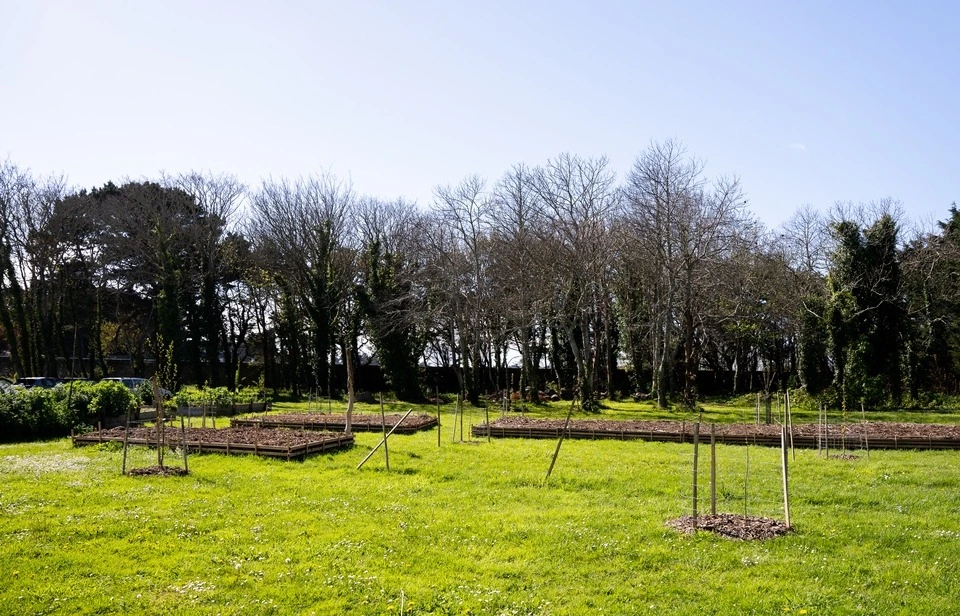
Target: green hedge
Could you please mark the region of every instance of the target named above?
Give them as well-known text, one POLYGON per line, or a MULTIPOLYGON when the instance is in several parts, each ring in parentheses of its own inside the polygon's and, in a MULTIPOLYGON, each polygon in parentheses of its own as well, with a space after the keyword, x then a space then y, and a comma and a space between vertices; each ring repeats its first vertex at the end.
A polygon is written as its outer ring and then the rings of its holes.
POLYGON ((30 389, 16 389, 10 394, 0 394, 0 442, 17 442, 65 436, 73 429, 83 429, 93 426, 108 417, 124 416, 128 410, 135 409, 135 399, 132 393, 120 383, 106 381, 98 383, 77 382, 60 385, 53 389, 34 388, 30 389))
POLYGON ((217 406, 226 406, 237 403, 244 404, 253 401, 261 401, 265 399, 262 390, 247 388, 232 392, 224 387, 202 387, 198 388, 186 387, 177 392, 173 399, 177 407, 210 405, 217 406))

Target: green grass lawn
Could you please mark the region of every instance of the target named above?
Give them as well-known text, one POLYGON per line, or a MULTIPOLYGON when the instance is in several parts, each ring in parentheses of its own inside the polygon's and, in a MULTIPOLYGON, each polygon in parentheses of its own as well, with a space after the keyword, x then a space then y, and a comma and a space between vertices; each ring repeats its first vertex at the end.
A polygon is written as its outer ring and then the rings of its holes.
MULTIPOLYGON (((555 441, 478 439, 454 444, 450 409, 445 409, 440 448, 435 431, 390 438, 390 472, 380 451, 359 471, 355 466, 379 440, 378 434, 358 433, 354 449, 292 463, 246 456, 192 455, 188 477, 127 477, 120 475, 121 451, 114 443, 74 450, 68 440, 0 446, 0 614, 156 613, 161 614, 640 614, 846 614, 951 614, 960 604, 960 452, 874 451, 855 460, 825 459, 813 451, 798 451, 791 469, 791 508, 795 534, 764 542, 737 542, 706 534, 686 537, 664 526, 665 520, 689 513, 692 445, 606 441, 565 441, 550 483, 543 485, 555 441)), ((748 462, 753 490, 749 513, 776 513, 779 450, 721 446, 720 509, 738 512, 744 507, 741 478, 748 462)), ((611 405, 600 417, 652 417, 658 412, 642 405, 611 405)), ((155 464, 156 453, 136 448, 130 453, 134 467, 155 464)), ((745 411, 707 407, 714 422, 745 411)), ((483 410, 472 410, 464 427, 483 421, 483 410)), ((556 416, 567 408, 559 404, 538 414, 556 416)), ((179 457, 168 453, 167 464, 179 464, 179 457)), ((277 405, 288 411, 304 405, 277 405)))

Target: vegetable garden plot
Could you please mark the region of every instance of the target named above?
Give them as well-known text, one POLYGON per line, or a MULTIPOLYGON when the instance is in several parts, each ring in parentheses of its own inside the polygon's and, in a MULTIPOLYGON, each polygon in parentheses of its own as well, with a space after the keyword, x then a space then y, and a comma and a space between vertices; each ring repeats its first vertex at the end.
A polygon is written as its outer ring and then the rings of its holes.
MULTIPOLYGON (((865 422, 830 425, 826 432, 817 424, 797 424, 792 427, 791 439, 793 447, 814 448, 828 446, 830 450, 881 449, 960 449, 960 425, 918 424, 895 422, 865 422)), ((693 439, 693 422, 657 420, 572 420, 565 434, 565 438, 639 440, 690 443, 693 439)), ((539 419, 513 417, 473 426, 473 435, 503 438, 558 438, 563 430, 564 421, 557 419, 539 419)), ((716 442, 722 444, 781 446, 780 425, 732 424, 716 424, 716 442)))
MULTIPOLYGON (((255 427, 268 428, 289 428, 309 430, 344 431, 346 426, 346 414, 309 413, 283 413, 255 418, 231 419, 231 426, 249 428, 255 427)), ((427 415, 411 415, 401 421, 403 415, 391 414, 384 417, 386 429, 390 430, 397 426, 393 433, 408 434, 433 428, 437 425, 437 418, 427 415)), ((378 432, 384 429, 380 414, 353 414, 351 424, 353 432, 372 431, 378 432)))
MULTIPOLYGON (((351 447, 354 442, 353 436, 347 434, 272 428, 234 428, 221 429, 207 428, 185 428, 186 445, 190 451, 235 454, 249 454, 290 459, 303 457, 317 453, 351 447)), ((106 442, 124 442, 125 434, 124 428, 107 429, 72 437, 74 446, 91 445, 106 442)), ((157 446, 157 431, 152 428, 130 428, 126 438, 129 445, 157 446)), ((179 448, 185 443, 180 429, 167 429, 161 444, 166 447, 179 448)))

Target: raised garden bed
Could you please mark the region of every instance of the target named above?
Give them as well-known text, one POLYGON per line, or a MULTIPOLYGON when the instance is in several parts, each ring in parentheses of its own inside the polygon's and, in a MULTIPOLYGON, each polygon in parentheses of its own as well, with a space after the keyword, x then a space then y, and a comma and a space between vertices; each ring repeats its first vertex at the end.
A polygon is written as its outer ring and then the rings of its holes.
MULTIPOLYGON (((863 449, 960 449, 960 425, 920 424, 896 422, 864 422, 866 423, 830 424, 825 432, 818 424, 797 424, 792 427, 792 443, 797 448, 863 449)), ((693 443, 694 424, 690 422, 659 420, 572 420, 565 434, 565 438, 637 440, 693 443)), ((558 438, 563 430, 565 420, 511 417, 473 426, 472 434, 478 437, 491 436, 501 438, 558 438)), ((715 424, 715 439, 718 444, 781 446, 781 429, 778 425, 732 424, 715 424)), ((710 425, 701 423, 700 440, 706 443, 710 437, 710 425)))
MULTIPOLYGON (((286 429, 254 428, 234 428, 221 429, 207 428, 186 428, 186 445, 189 451, 234 454, 249 454, 290 459, 303 457, 317 453, 351 447, 355 441, 352 435, 286 429)), ((74 446, 91 445, 106 442, 124 442, 124 428, 107 429, 72 437, 74 446)), ((130 428, 127 438, 128 444, 157 447, 157 434, 155 428, 130 428)), ((182 430, 168 426, 162 442, 163 446, 178 448, 183 447, 182 430)))
MULTIPOLYGON (((346 416, 342 414, 310 413, 285 413, 253 418, 232 419, 231 423, 232 427, 291 428, 309 430, 342 431, 346 429, 346 416)), ((419 414, 411 414, 398 425, 403 416, 398 414, 385 415, 386 430, 389 431, 395 427, 394 434, 409 434, 435 427, 438 422, 434 416, 419 414)), ((378 432, 384 429, 380 414, 352 414, 352 431, 357 432, 371 431, 378 432)))
POLYGON ((251 402, 249 403, 238 403, 226 405, 182 406, 177 407, 177 414, 187 416, 234 416, 241 413, 262 413, 267 411, 269 407, 267 402, 251 402))

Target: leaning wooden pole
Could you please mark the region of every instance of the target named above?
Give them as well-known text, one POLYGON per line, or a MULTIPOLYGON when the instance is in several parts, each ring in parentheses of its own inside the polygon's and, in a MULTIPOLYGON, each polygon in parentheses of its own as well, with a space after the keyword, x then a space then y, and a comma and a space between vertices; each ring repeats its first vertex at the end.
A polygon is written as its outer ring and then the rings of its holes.
POLYGON ((567 433, 570 421, 576 400, 572 401, 572 402, 568 412, 564 426, 559 436, 558 441, 545 478, 545 482, 550 478, 556 462, 565 434, 567 433))
POLYGON ((402 423, 413 411, 411 407, 403 416, 383 438, 374 449, 370 451, 366 457, 361 461, 357 468, 359 470, 379 448, 385 444, 387 440, 402 423))

